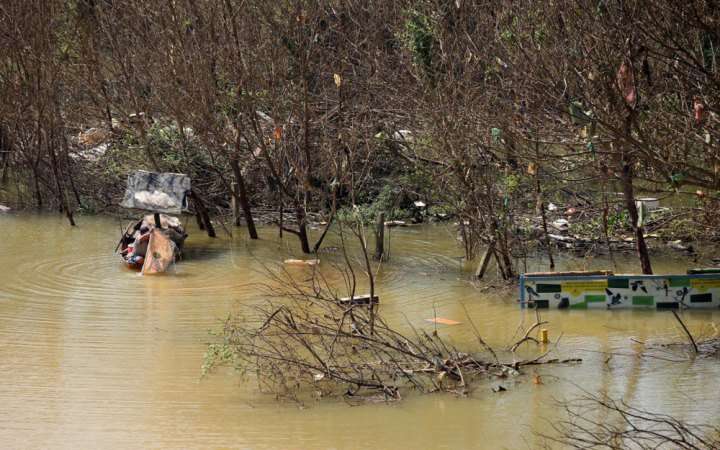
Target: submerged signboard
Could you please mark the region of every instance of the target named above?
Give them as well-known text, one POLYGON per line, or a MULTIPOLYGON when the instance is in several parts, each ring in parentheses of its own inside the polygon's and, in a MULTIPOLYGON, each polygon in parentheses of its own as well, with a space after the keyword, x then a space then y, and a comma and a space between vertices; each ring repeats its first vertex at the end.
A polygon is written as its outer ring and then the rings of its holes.
POLYGON ((644 308, 669 309, 689 308, 706 309, 720 307, 720 273, 693 273, 685 275, 565 275, 541 274, 522 274, 520 280, 520 302, 522 307, 569 309, 599 309, 644 308))

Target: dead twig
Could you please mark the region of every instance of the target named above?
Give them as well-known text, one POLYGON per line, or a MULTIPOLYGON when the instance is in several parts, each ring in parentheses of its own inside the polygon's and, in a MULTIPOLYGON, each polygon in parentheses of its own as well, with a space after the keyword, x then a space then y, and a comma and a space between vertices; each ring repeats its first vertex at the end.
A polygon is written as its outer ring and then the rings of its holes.
POLYGON ((521 344, 527 341, 532 341, 539 344, 539 341, 535 338, 530 336, 530 333, 537 328, 542 325, 549 323, 548 321, 541 321, 539 313, 536 309, 536 322, 530 327, 526 331, 523 337, 515 343, 510 347, 510 351, 514 353, 521 344))
POLYGON ((687 336, 694 350, 695 354, 698 354, 698 347, 692 335, 684 323, 675 311, 671 311, 676 319, 679 323, 687 336))

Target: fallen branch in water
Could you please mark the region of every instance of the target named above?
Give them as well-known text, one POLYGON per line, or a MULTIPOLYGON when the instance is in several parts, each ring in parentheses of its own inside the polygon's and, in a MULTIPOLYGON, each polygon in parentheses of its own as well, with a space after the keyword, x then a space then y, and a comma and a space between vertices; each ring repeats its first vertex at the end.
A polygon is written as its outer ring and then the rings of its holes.
MULTIPOLYGON (((409 323, 406 330, 401 330, 385 321, 378 311, 381 301, 365 304, 343 300, 320 270, 316 269, 310 279, 300 282, 288 276, 270 274, 274 287, 268 287, 268 298, 263 304, 243 307, 243 316, 233 316, 227 320, 220 336, 220 341, 210 345, 206 358, 205 371, 218 365, 230 364, 243 373, 254 377, 262 391, 284 398, 297 399, 309 395, 323 396, 340 395, 353 400, 378 400, 378 393, 384 401, 401 400, 401 391, 407 389, 425 393, 442 391, 464 396, 469 392, 475 379, 479 377, 518 375, 522 367, 529 365, 578 363, 580 359, 546 359, 548 352, 527 360, 503 362, 495 351, 482 338, 470 319, 479 347, 475 352, 461 351, 441 337, 440 333, 424 330, 409 323)), ((350 267, 335 267, 349 283, 347 287, 350 299, 357 297, 350 267)))
POLYGON ((483 374, 490 375, 510 369, 517 371, 528 365, 578 363, 580 359, 545 359, 546 353, 534 359, 506 363, 500 362, 494 351, 484 344, 484 348, 493 358, 489 360, 481 355, 462 352, 446 342, 437 334, 411 327, 411 334, 403 334, 389 325, 376 313, 372 335, 370 331, 370 319, 367 307, 341 304, 332 299, 320 296, 312 299, 312 303, 295 300, 279 306, 271 302, 255 307, 252 322, 260 325, 248 325, 249 316, 228 321, 222 334, 223 342, 209 354, 227 354, 236 367, 247 373, 254 373, 262 389, 279 397, 295 398, 303 389, 321 391, 323 396, 343 392, 345 396, 355 397, 364 392, 382 392, 387 400, 399 400, 401 388, 410 388, 423 392, 443 391, 466 395, 473 378, 483 374))
POLYGON ((714 323, 706 323, 705 326, 713 330, 695 330, 695 335, 692 334, 687 326, 681 318, 673 311, 672 311, 687 338, 687 342, 672 342, 668 343, 658 342, 651 343, 643 342, 639 342, 647 348, 638 355, 642 357, 650 357, 668 360, 668 361, 679 362, 685 361, 689 358, 702 357, 714 357, 720 355, 720 337, 718 337, 718 330, 714 323), (685 357, 682 359, 670 359, 658 356, 658 352, 663 354, 675 356, 681 354, 685 357))
POLYGON ((510 352, 515 352, 519 346, 523 343, 528 341, 532 341, 538 344, 540 343, 538 339, 530 336, 531 332, 540 326, 548 323, 548 321, 542 321, 540 318, 539 312, 536 308, 536 322, 526 330, 524 336, 516 342, 510 347, 510 352))
POLYGON ((692 335, 684 323, 675 311, 671 311, 676 319, 679 323, 687 336, 694 350, 695 354, 698 354, 698 347, 692 335))

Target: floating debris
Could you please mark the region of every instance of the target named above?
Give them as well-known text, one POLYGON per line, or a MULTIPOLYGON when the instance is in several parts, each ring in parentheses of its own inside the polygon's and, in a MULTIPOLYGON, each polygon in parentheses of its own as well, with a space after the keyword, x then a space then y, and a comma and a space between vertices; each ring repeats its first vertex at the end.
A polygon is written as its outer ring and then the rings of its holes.
POLYGON ((391 221, 387 221, 383 224, 387 227, 403 227, 407 226, 407 223, 405 221, 397 220, 393 220, 391 221))
POLYGON ((341 304, 350 305, 368 305, 371 303, 375 305, 379 304, 379 296, 372 296, 372 300, 370 294, 365 294, 351 297, 340 298, 339 301, 341 304))
POLYGON ((320 261, 319 259, 308 260, 298 259, 286 259, 283 264, 291 265, 295 265, 314 266, 319 265, 320 261))
POLYGON ((694 249, 692 245, 684 245, 681 240, 676 240, 672 241, 668 241, 667 246, 675 250, 688 252, 689 253, 694 253, 694 249))
POLYGON ((438 317, 430 319, 425 319, 427 322, 448 325, 456 325, 461 324, 461 322, 446 318, 438 317))
POLYGON ((568 220, 564 219, 557 219, 552 222, 552 226, 556 229, 560 231, 567 231, 569 228, 569 224, 568 220))

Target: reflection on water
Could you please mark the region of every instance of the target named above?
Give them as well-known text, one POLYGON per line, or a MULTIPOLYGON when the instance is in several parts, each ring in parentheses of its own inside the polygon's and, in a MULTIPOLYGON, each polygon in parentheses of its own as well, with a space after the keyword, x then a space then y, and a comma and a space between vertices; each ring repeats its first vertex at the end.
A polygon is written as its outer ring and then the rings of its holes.
MULTIPOLYGON (((262 298, 259 284, 268 281, 262 266, 275 264, 287 257, 300 257, 294 236, 278 242, 274 229, 261 229, 261 242, 247 241, 239 230, 236 237, 210 240, 191 228, 186 250, 188 257, 168 276, 142 277, 124 268, 113 254, 119 227, 115 219, 81 218, 79 228, 69 228, 60 218, 1 216, 0 257, 0 439, 3 448, 517 448, 534 447, 531 429, 543 430, 557 417, 551 401, 579 388, 619 396, 632 403, 698 422, 719 422, 720 391, 714 387, 720 371, 716 360, 677 363, 631 356, 647 340, 682 339, 671 315, 652 311, 549 311, 542 316, 550 321, 551 338, 562 336, 557 352, 564 357, 581 356, 585 361, 577 367, 537 367, 546 384, 536 386, 526 377, 504 382, 509 391, 499 394, 491 393, 492 382, 481 383, 469 399, 457 399, 447 395, 411 396, 399 404, 350 407, 339 401, 327 400, 303 409, 258 394, 254 385, 225 370, 201 381, 199 374, 209 330, 216 329, 229 312, 262 298), (629 355, 608 357, 615 350, 629 355)), ((521 322, 533 323, 534 313, 520 310, 514 302, 515 291, 478 290, 467 281, 473 267, 463 264, 450 225, 392 230, 392 260, 382 264, 377 280, 383 313, 391 322, 431 328, 424 320, 436 314, 466 323, 438 330, 458 345, 473 344, 464 308, 489 343, 499 348, 508 345, 521 322)), ((685 319, 694 330, 720 320, 720 311, 685 313, 685 319)), ((609 267, 609 261, 565 259, 562 268, 609 267)), ((683 271, 688 261, 668 259, 665 265, 655 262, 657 272, 683 271)), ((337 253, 322 254, 323 271, 343 258, 337 253)), ((635 261, 626 257, 618 261, 617 271, 635 271, 635 261)), ((304 269, 290 269, 301 276, 304 269)))

